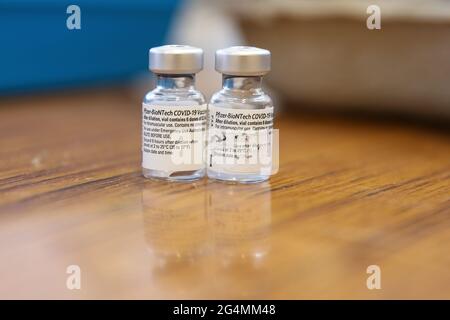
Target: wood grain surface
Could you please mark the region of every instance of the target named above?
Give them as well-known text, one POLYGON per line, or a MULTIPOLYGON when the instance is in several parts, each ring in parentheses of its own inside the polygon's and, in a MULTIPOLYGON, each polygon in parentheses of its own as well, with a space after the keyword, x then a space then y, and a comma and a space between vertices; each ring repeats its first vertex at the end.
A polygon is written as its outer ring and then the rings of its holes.
POLYGON ((372 121, 303 115, 278 116, 276 127, 280 129, 280 171, 268 182, 256 185, 233 185, 204 180, 194 183, 164 183, 144 179, 140 172, 140 102, 121 89, 2 99, 0 106, 0 298, 159 298, 273 298, 277 299, 342 298, 450 298, 450 138, 448 133, 405 123, 372 121), (78 265, 81 269, 81 290, 68 290, 66 286, 68 265, 78 265), (366 268, 377 264, 381 269, 381 290, 368 290, 366 268))

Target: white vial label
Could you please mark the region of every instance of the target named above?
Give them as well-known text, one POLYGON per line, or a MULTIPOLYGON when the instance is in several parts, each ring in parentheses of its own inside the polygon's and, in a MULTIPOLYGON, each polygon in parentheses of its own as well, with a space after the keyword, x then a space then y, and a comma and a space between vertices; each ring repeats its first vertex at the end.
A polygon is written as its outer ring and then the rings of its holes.
POLYGON ((208 117, 209 124, 208 133, 208 142, 207 165, 210 170, 227 173, 257 174, 270 175, 272 171, 272 140, 274 107, 262 109, 234 109, 221 107, 210 105, 208 117))
POLYGON ((142 120, 142 147, 143 157, 142 166, 147 169, 163 171, 170 173, 182 171, 192 171, 204 168, 204 155, 206 136, 206 123, 207 105, 185 106, 166 106, 143 103, 142 120))

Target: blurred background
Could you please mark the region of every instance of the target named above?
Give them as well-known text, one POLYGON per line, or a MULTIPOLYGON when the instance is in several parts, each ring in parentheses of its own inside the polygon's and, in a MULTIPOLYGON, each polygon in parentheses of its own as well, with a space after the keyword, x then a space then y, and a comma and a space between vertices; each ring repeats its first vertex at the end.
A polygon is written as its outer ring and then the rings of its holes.
POLYGON ((372 115, 387 114, 448 121, 450 117, 450 0, 379 0, 375 2, 381 9, 381 30, 370 30, 366 27, 367 7, 375 1, 355 0, 243 0, 238 1, 152 0, 109 1, 105 0, 80 0, 73 2, 50 0, 2 0, 0 4, 0 96, 30 95, 84 88, 95 88, 113 85, 125 86, 137 100, 152 88, 152 77, 148 69, 148 51, 151 47, 171 43, 188 44, 205 48, 205 70, 198 75, 198 86, 208 97, 220 87, 221 76, 214 71, 214 50, 228 46, 246 44, 271 49, 273 56, 272 71, 267 78, 266 85, 275 99, 278 109, 290 110, 355 111, 372 115), (81 8, 81 29, 69 30, 66 26, 67 8, 72 3, 81 8))
POLYGON ((450 298, 450 201, 450 0, 122 0, 0 0, 0 298, 235 298, 371 298, 450 298), (153 89, 153 77, 148 68, 148 49, 169 43, 188 44, 205 49, 205 68, 197 77, 197 86, 208 98, 221 87, 221 75, 214 70, 214 50, 242 44, 266 48, 272 51, 272 70, 263 81, 278 111, 274 126, 280 131, 280 171, 266 183, 248 186, 222 184, 204 179, 195 184, 164 184, 141 178, 141 102, 145 93, 153 89), (366 288, 366 267, 373 264, 383 267, 383 291, 366 288), (83 290, 66 290, 67 265, 79 265, 83 271, 83 290), (381 9, 381 30, 367 29, 368 7, 374 3, 381 9), (68 6, 80 7, 81 29, 67 29, 68 6))

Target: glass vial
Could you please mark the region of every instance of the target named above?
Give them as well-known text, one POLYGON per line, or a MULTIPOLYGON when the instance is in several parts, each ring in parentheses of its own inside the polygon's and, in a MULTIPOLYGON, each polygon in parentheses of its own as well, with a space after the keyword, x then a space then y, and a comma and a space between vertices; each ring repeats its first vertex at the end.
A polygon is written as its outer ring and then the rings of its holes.
POLYGON ((149 68, 156 76, 156 88, 146 94, 143 101, 142 122, 142 161, 143 175, 147 178, 151 178, 175 181, 193 181, 201 178, 206 174, 204 157, 206 137, 206 116, 207 108, 204 97, 200 92, 195 89, 195 74, 201 71, 203 67, 203 49, 181 45, 167 45, 150 49, 149 56, 149 68))
POLYGON ((231 182, 246 183, 255 183, 269 179, 272 169, 272 155, 273 105, 270 97, 262 90, 262 77, 270 71, 270 51, 254 47, 238 46, 216 51, 215 60, 215 69, 223 75, 222 89, 213 95, 208 106, 208 134, 207 173, 209 178, 231 182))

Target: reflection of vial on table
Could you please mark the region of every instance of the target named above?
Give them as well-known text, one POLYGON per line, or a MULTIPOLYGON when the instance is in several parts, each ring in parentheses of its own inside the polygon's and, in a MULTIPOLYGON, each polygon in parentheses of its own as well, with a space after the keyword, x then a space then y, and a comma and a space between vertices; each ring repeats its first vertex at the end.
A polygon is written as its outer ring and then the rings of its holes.
POLYGON ((154 178, 175 181, 189 181, 202 178, 205 174, 205 164, 204 157, 206 122, 206 106, 204 96, 195 89, 195 74, 203 69, 203 53, 202 49, 186 46, 174 45, 151 48, 149 55, 149 68, 156 74, 157 80, 155 89, 145 95, 143 102, 142 121, 142 149, 143 157, 142 161, 143 175, 148 178, 154 178))
POLYGON ((271 186, 267 183, 263 183, 259 185, 209 184, 207 191, 207 199, 208 217, 210 225, 213 231, 216 257, 220 259, 223 266, 234 265, 247 265, 253 267, 259 266, 264 261, 270 250, 271 210, 271 196, 270 192, 266 192, 271 186))
POLYGON ((215 67, 217 71, 223 74, 223 88, 212 96, 208 109, 208 133, 207 172, 209 178, 233 182, 248 183, 260 182, 266 180, 270 177, 272 166, 273 105, 271 99, 262 89, 262 78, 270 69, 270 54, 268 50, 251 47, 240 46, 217 50, 215 58, 215 67))
POLYGON ((142 208, 145 236, 148 247, 153 256, 161 266, 181 262, 181 263, 189 261, 193 262, 198 258, 206 254, 210 251, 210 235, 206 210, 205 205, 205 184, 192 183, 194 184, 178 185, 168 184, 163 188, 150 185, 142 191, 142 208), (182 189, 180 193, 180 188, 184 188, 187 190, 182 189))

